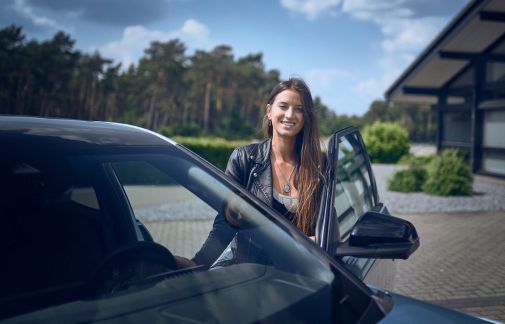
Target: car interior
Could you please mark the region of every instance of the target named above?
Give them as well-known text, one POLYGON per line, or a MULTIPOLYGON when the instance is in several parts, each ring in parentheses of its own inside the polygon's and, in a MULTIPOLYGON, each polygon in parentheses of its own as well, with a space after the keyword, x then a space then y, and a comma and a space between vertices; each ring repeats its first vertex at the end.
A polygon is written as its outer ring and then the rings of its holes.
POLYGON ((101 209, 88 203, 80 203, 73 192, 76 188, 88 187, 88 195, 94 192, 89 184, 81 183, 63 163, 59 165, 39 163, 34 161, 18 160, 8 164, 3 169, 0 197, 1 220, 3 233, 0 237, 0 258, 2 265, 0 269, 0 298, 17 295, 38 290, 49 289, 83 281, 105 256, 113 243, 107 240, 112 235, 105 235, 107 218, 101 209))

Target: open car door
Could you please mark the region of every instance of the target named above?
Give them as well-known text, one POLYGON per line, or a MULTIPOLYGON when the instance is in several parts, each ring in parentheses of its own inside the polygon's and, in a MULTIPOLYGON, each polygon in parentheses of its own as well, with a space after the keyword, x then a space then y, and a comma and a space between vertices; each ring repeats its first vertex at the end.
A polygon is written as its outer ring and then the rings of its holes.
POLYGON ((419 247, 419 239, 413 225, 405 220, 390 216, 386 206, 379 201, 377 188, 370 161, 363 141, 358 129, 354 127, 348 127, 335 133, 329 140, 325 174, 326 182, 323 192, 320 214, 316 228, 316 242, 331 255, 341 262, 358 277, 368 283, 387 288, 392 288, 396 265, 393 260, 399 258, 405 259, 419 247))

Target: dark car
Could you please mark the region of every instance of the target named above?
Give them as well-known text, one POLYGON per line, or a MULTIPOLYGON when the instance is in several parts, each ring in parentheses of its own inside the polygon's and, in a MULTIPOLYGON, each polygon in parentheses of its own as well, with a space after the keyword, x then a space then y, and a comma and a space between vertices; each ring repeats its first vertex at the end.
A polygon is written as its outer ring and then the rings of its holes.
POLYGON ((363 279, 382 276, 379 262, 408 257, 420 244, 413 224, 389 215, 379 201, 370 163, 358 131, 352 127, 337 133, 330 139, 327 161, 326 180, 317 229, 315 244, 290 223, 210 164, 186 148, 160 135, 137 127, 112 123, 4 116, 0 118, 0 210, 2 229, 0 237, 0 320, 14 323, 37 322, 168 322, 172 323, 327 322, 479 322, 476 318, 397 295, 364 283, 363 279), (195 255, 206 238, 218 213, 223 213, 228 224, 236 230, 235 238, 224 246, 211 265, 183 263, 195 255))

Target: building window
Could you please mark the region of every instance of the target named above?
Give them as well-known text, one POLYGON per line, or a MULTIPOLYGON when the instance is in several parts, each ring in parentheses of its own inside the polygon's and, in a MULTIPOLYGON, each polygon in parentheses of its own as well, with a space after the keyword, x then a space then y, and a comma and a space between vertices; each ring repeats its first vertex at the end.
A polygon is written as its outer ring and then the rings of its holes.
POLYGON ((470 141, 471 119, 470 112, 467 111, 463 112, 443 112, 443 142, 469 143, 470 141))
POLYGON ((505 175, 505 152, 492 152, 484 151, 482 161, 482 167, 484 171, 496 174, 505 175))
POLYGON ((483 146, 490 148, 505 148, 505 136, 503 136, 505 128, 505 110, 490 110, 485 112, 484 119, 483 146))
POLYGON ((486 82, 501 82, 505 81, 505 63, 499 62, 489 62, 487 63, 486 76, 486 82))

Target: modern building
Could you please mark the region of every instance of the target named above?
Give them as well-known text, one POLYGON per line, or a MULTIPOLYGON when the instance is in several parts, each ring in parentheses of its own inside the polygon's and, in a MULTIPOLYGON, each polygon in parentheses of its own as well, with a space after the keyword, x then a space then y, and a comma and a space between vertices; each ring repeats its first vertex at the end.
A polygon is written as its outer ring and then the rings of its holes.
POLYGON ((455 147, 467 151, 472 171, 476 173, 505 176, 505 0, 474 0, 469 3, 429 45, 387 90, 384 97, 391 102, 423 103, 431 104, 437 115, 437 149, 455 147))

